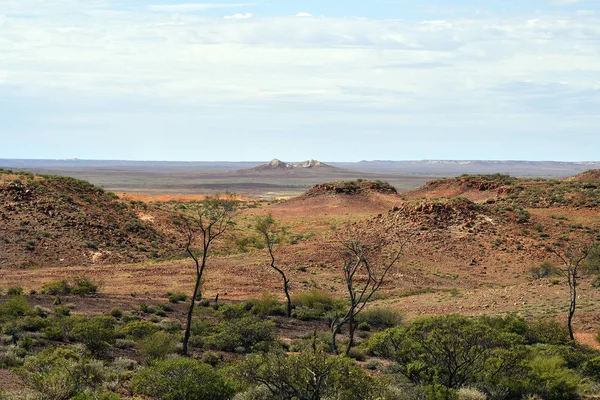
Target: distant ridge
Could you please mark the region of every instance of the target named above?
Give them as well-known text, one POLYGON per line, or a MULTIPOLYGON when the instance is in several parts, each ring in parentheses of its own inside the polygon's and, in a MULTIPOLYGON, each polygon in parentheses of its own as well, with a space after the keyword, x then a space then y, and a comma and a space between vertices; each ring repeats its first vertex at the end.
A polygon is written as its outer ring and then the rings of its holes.
POLYGON ((250 169, 245 171, 271 171, 303 169, 319 169, 323 168, 332 169, 337 169, 337 168, 324 163, 317 160, 312 159, 301 162, 291 164, 287 163, 276 158, 266 163, 250 169))
POLYGON ((316 160, 311 159, 306 161, 293 164, 292 166, 295 168, 336 168, 332 166, 316 160))
POLYGON ((293 166, 280 160, 276 158, 265 164, 249 169, 252 170, 279 170, 284 169, 282 170, 294 168, 293 167, 293 166))

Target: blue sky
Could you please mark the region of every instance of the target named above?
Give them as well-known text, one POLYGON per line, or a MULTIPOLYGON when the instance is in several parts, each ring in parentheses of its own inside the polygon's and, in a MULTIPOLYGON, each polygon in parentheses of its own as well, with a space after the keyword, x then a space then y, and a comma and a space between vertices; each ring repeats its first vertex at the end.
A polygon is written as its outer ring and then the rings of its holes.
POLYGON ((600 0, 572 0, 404 1, 400 0, 346 1, 242 1, 3 0, 0 4, 0 158, 70 158, 152 160, 266 160, 276 157, 287 160, 319 159, 329 161, 355 161, 365 159, 472 159, 599 160, 600 132, 600 0))

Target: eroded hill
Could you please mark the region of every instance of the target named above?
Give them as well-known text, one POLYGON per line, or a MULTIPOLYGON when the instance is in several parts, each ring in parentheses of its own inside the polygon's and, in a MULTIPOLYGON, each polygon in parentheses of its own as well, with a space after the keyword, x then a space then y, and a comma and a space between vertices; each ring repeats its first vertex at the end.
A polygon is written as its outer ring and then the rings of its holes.
POLYGON ((177 252, 175 235, 157 229, 152 221, 154 217, 147 214, 147 206, 141 202, 133 203, 122 201, 115 195, 84 181, 64 177, 0 171, 0 267, 25 267, 83 265, 102 263, 125 263, 170 256, 177 252))

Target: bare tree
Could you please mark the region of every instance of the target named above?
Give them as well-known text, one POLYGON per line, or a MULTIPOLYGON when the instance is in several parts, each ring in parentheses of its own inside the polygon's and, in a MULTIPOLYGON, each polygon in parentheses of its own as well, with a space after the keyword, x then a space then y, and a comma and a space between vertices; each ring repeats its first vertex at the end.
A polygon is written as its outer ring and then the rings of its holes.
POLYGON ((333 318, 331 324, 331 343, 335 354, 339 353, 337 345, 337 335, 342 327, 347 323, 349 327, 349 341, 346 348, 346 354, 354 344, 355 324, 356 316, 365 308, 367 304, 381 287, 389 273, 402 255, 404 247, 408 240, 406 236, 401 238, 395 229, 385 232, 370 232, 363 228, 348 226, 338 238, 342 247, 341 256, 343 263, 342 271, 350 303, 348 309, 343 315, 339 315, 333 318))
POLYGON ((569 289, 568 327, 570 339, 575 340, 572 324, 573 317, 576 311, 577 301, 578 280, 580 277, 580 269, 590 254, 594 246, 591 241, 571 240, 564 246, 549 247, 548 250, 561 260, 562 266, 560 270, 566 275, 569 289))
POLYGON ((270 258, 270 267, 281 275, 283 282, 283 288, 287 301, 287 308, 286 313, 287 317, 291 317, 292 307, 291 299, 289 291, 289 280, 283 270, 277 266, 274 254, 274 248, 277 238, 277 234, 276 223, 271 213, 265 217, 258 218, 255 227, 256 231, 261 235, 264 240, 267 247, 270 258))
POLYGON ((209 251, 214 241, 224 234, 227 229, 232 225, 232 221, 237 212, 238 204, 233 195, 227 195, 224 199, 218 196, 208 197, 201 201, 189 215, 183 218, 183 223, 187 237, 186 248, 187 254, 193 259, 195 264, 196 278, 194 289, 187 315, 186 327, 184 337, 182 354, 187 357, 188 351, 188 346, 195 302, 201 299, 201 285, 203 276, 209 255, 209 251))

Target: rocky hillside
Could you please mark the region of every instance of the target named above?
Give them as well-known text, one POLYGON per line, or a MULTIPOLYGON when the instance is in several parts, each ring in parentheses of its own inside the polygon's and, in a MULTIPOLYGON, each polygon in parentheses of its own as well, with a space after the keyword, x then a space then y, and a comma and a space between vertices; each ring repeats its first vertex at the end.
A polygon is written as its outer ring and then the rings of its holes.
POLYGON ((302 196, 305 197, 312 197, 326 195, 365 195, 377 193, 384 194, 397 194, 397 190, 392 186, 385 182, 379 181, 360 180, 348 181, 339 181, 315 185, 302 196))
MULTIPOLYGON (((435 180, 418 189, 407 194, 407 198, 412 199, 424 198, 463 197, 478 203, 496 203, 506 206, 510 206, 530 208, 546 208, 566 206, 592 208, 600 207, 600 182, 587 181, 582 178, 564 181, 541 179, 520 179, 505 175, 495 174, 497 175, 466 175, 454 178, 435 180)), ((593 171, 589 172, 585 176, 593 175, 593 171)))
POLYGON ((131 262, 171 256, 178 252, 178 243, 173 234, 161 232, 154 224, 145 204, 140 202, 133 203, 122 201, 115 195, 83 181, 65 177, 10 172, 0 170, 0 267, 22 267, 84 265, 101 263, 131 262))
POLYGON ((565 179, 568 181, 583 182, 587 182, 600 183, 600 169, 596 169, 592 170, 589 170, 576 175, 572 177, 565 179))

